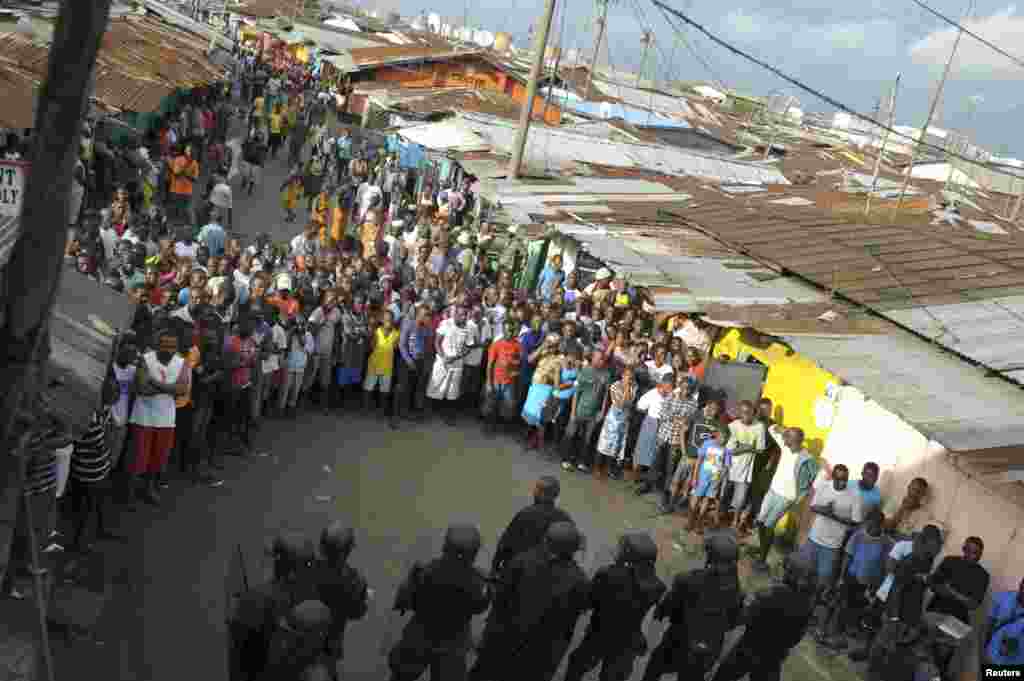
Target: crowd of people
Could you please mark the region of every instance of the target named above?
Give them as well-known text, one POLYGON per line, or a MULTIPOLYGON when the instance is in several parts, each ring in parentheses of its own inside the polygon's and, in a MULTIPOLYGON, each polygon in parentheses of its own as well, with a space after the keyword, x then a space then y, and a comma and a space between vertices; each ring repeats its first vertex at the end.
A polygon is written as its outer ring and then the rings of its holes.
MULTIPOLYGON (((393 429, 435 413, 448 423, 477 418, 487 435, 517 431, 526 449, 556 456, 565 472, 599 472, 608 485, 631 478, 637 494, 657 494, 663 513, 685 512, 687 530, 717 538, 725 527, 740 540, 756 532, 756 569, 765 571, 780 521, 809 498, 813 522, 793 568, 817 576, 812 602, 827 604, 818 641, 842 649, 847 631, 871 611, 917 626, 924 606, 907 585, 924 585, 936 593, 927 612, 968 622, 989 588, 981 538, 968 538, 961 557, 947 558, 931 572, 942 545, 942 531, 929 519, 927 481, 916 478, 901 499, 884 500, 877 487, 879 467, 868 462, 855 482, 842 463, 826 464, 806 450, 803 436, 768 399, 737 402, 704 380, 716 332, 696 315, 659 314, 649 293, 609 269, 566 271, 560 253, 552 253, 532 281, 524 262, 506 257, 519 236, 482 218, 473 177, 460 172, 416 174, 392 154, 337 124, 332 102, 302 70, 269 74, 252 65, 232 84, 200 93, 163 122, 155 144, 135 149, 136 174, 123 183, 97 166, 102 144, 85 137, 71 210, 69 264, 130 295, 137 305, 132 331, 121 338, 102 400, 85 436, 72 442, 56 421, 34 438, 27 493, 48 544, 60 456, 70 460, 74 550, 89 550, 86 530, 95 518, 102 540, 112 488, 124 504, 159 504, 173 465, 194 484, 220 486, 223 457, 259 454, 258 431, 267 418, 293 418, 300 409, 379 411, 393 429), (232 182, 237 172, 243 194, 280 190, 285 223, 304 222, 292 240, 277 245, 265 234, 247 238, 234 231, 232 182), (290 173, 281 187, 263 184, 261 169, 286 148, 290 173), (227 136, 235 122, 245 125, 244 141, 234 149, 227 136), (99 208, 95 225, 81 207, 99 208)), ((680 665, 708 664, 716 644, 679 657, 669 654, 687 639, 683 613, 680 626, 652 655, 647 680, 680 665)), ((992 621, 1020 638, 1019 600, 999 598, 992 621)), ((657 610, 675 624, 699 589, 690 585, 686 596, 670 596, 657 610)), ((573 670, 600 659, 609 634, 597 632, 573 670)), ((709 571, 719 577, 733 573, 713 566, 736 561, 733 550, 714 543, 709 571)), ((417 678, 417 664, 397 654, 395 678, 417 678)), ((447 597, 411 598, 406 609, 418 613, 447 597)), ((565 594, 580 613, 604 597, 565 594)), ((992 640, 985 653, 992 659, 1014 658, 992 640)), ((631 605, 656 604, 665 585, 631 605)), ((507 594, 492 607, 515 608, 507 594)), ((765 660, 762 649, 750 649, 751 660, 765 660)), ((489 597, 471 608, 486 609, 489 597)))

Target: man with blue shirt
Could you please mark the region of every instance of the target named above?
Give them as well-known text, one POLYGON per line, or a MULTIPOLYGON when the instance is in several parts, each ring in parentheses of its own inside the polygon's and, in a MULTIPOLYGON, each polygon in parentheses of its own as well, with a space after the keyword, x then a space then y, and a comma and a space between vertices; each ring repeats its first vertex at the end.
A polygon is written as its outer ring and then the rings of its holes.
POLYGON ((985 663, 1003 665, 1024 665, 1024 601, 1024 579, 1022 579, 1017 592, 1008 591, 993 595, 992 605, 987 624, 983 656, 985 663))
POLYGON ((880 471, 879 464, 872 462, 866 462, 862 468, 860 479, 853 487, 860 497, 862 511, 866 514, 873 508, 881 509, 882 502, 881 493, 877 486, 880 471))
POLYGON ((211 210, 210 222, 201 229, 198 238, 199 243, 206 246, 211 257, 223 257, 225 249, 226 235, 224 228, 220 223, 221 219, 219 210, 211 210))
POLYGON ((403 319, 400 329, 399 352, 401 360, 397 367, 398 379, 395 396, 393 401, 392 424, 397 424, 404 411, 410 407, 410 395, 412 398, 412 408, 417 412, 417 416, 421 417, 425 406, 425 391, 431 352, 433 345, 433 331, 431 325, 431 311, 429 306, 420 304, 411 310, 403 319))

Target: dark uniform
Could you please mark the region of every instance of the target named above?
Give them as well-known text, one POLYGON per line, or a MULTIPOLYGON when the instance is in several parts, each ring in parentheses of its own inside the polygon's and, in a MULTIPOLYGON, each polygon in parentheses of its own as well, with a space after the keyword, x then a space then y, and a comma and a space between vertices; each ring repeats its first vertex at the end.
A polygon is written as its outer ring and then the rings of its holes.
POLYGON ((736 626, 743 604, 743 595, 740 588, 737 570, 738 549, 735 537, 728 532, 722 532, 706 537, 707 567, 676 576, 671 591, 654 613, 656 619, 669 618, 670 625, 650 657, 643 677, 644 681, 655 681, 665 674, 676 673, 679 679, 702 678, 711 669, 723 649, 725 633, 736 626))
POLYGON ((598 570, 593 579, 590 591, 590 602, 593 610, 585 638, 570 656, 565 681, 581 681, 584 675, 598 664, 601 665, 600 681, 627 681, 632 674, 635 659, 647 652, 647 642, 642 630, 642 623, 647 613, 665 594, 667 587, 657 575, 654 568, 658 548, 649 535, 637 532, 624 535, 620 542, 619 556, 615 563, 598 570))
POLYGON ((494 605, 485 630, 478 660, 469 677, 474 681, 546 681, 554 676, 571 642, 579 616, 589 608, 588 579, 572 557, 581 545, 582 537, 572 523, 556 522, 549 528, 543 544, 520 555, 508 562, 501 571, 494 605))
POLYGON ((748 674, 751 681, 779 681, 783 663, 792 648, 798 644, 809 626, 814 607, 815 593, 815 566, 806 559, 795 554, 788 559, 784 582, 759 593, 743 612, 740 621, 746 628, 739 642, 719 667, 713 681, 735 681, 748 674))
POLYGON ((429 668, 431 680, 460 681, 466 676, 466 658, 470 645, 470 623, 473 617, 485 611, 490 603, 490 590, 484 576, 473 564, 481 544, 479 531, 475 527, 459 525, 448 528, 442 556, 424 566, 416 565, 396 596, 394 609, 402 613, 411 609, 413 617, 403 630, 402 637, 388 655, 392 681, 415 681, 429 668))
POLYGON ((555 522, 572 522, 571 516, 554 504, 560 492, 558 480, 552 477, 546 477, 537 482, 533 504, 523 509, 516 514, 499 539, 492 563, 492 573, 496 575, 501 569, 503 565, 515 557, 542 544, 548 529, 555 522))
POLYGON ((260 678, 264 681, 299 681, 312 670, 317 669, 327 672, 327 679, 334 679, 334 675, 324 653, 325 644, 331 621, 330 612, 326 605, 319 601, 309 600, 296 605, 285 617, 280 619, 268 646, 266 669, 260 678))
POLYGON ((331 623, 327 641, 327 652, 335 664, 344 657, 344 638, 347 622, 364 618, 368 610, 368 585, 362 574, 346 563, 354 547, 354 535, 351 529, 339 523, 335 523, 323 530, 320 541, 322 555, 314 569, 313 578, 319 598, 331 611, 331 623))
POLYGON ((314 557, 313 545, 299 536, 283 535, 274 541, 272 551, 274 558, 274 578, 272 582, 253 588, 240 595, 228 624, 230 640, 229 661, 229 676, 232 681, 249 681, 260 678, 266 667, 269 642, 281 619, 299 603, 317 597, 309 578, 308 569, 314 557))

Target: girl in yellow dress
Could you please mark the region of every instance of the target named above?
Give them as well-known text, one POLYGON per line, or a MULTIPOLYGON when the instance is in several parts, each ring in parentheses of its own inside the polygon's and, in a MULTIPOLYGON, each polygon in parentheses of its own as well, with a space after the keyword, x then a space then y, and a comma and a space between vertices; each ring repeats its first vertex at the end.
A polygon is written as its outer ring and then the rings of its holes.
POLYGON ((296 209, 303 193, 303 176, 300 168, 296 165, 289 176, 281 186, 282 198, 282 205, 286 213, 285 222, 290 223, 296 221, 296 209))

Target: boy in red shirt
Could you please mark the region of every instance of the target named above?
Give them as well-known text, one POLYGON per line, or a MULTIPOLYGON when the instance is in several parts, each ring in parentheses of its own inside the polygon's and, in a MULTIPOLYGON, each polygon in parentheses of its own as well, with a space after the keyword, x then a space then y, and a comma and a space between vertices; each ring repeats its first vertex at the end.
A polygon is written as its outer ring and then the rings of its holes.
POLYGON ((501 340, 492 343, 488 352, 488 360, 486 374, 486 404, 491 406, 491 414, 486 414, 485 428, 488 433, 493 433, 502 415, 506 420, 514 419, 517 403, 515 386, 517 382, 521 364, 521 347, 517 337, 517 326, 514 320, 506 319, 504 323, 504 334, 501 340))

